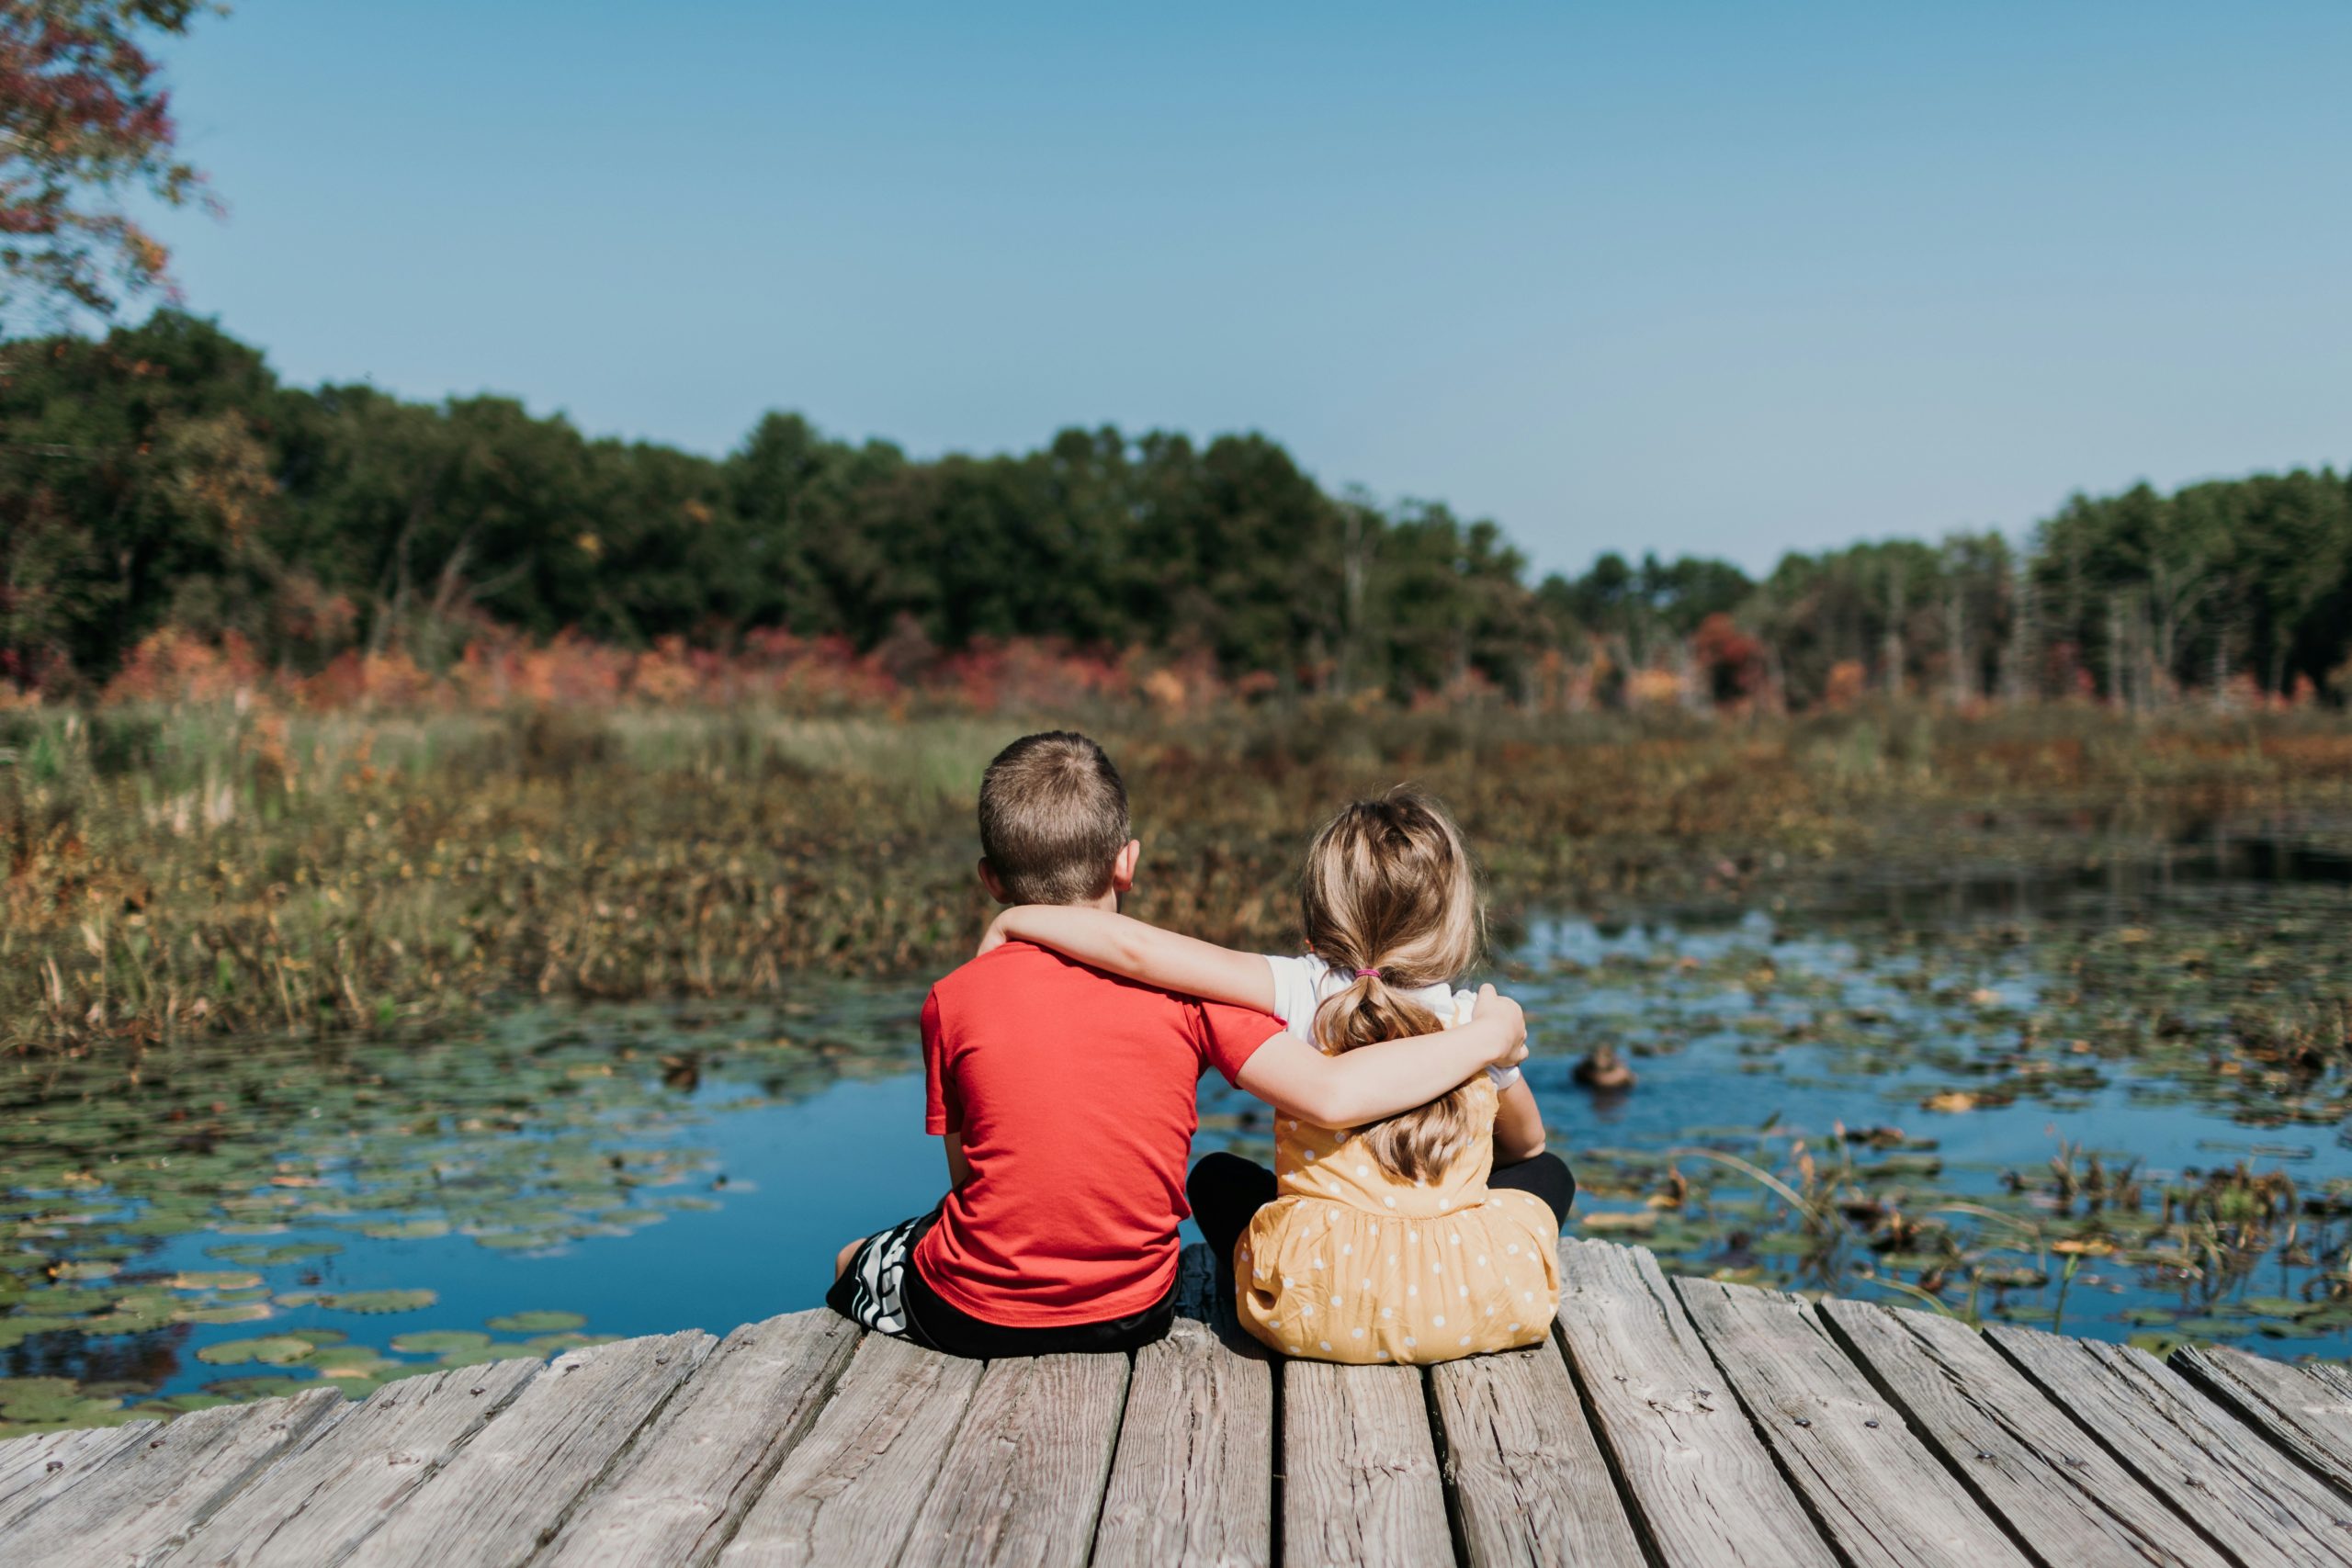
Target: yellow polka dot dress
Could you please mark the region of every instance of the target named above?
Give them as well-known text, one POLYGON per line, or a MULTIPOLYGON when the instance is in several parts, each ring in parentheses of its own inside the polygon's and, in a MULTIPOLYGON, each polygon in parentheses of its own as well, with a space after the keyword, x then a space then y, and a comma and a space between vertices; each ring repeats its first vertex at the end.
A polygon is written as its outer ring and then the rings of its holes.
POLYGON ((1259 1211, 1236 1246, 1237 1307, 1240 1322, 1256 1338, 1290 1356, 1349 1363, 1425 1363, 1540 1343, 1558 1306, 1557 1221, 1543 1201, 1522 1191, 1488 1190, 1498 1091, 1483 1075, 1469 1086, 1473 1136, 1465 1152, 1439 1178, 1422 1184, 1394 1176, 1371 1156, 1361 1137, 1282 1117, 1276 1129, 1277 1198, 1259 1211))

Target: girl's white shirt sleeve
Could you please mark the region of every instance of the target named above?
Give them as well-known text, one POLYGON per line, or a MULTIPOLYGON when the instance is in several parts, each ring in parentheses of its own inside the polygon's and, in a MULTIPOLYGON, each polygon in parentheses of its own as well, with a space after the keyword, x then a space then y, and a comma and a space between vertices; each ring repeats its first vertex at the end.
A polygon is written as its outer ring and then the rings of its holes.
MULTIPOLYGON (((1339 988, 1331 967, 1312 954, 1295 956, 1265 954, 1272 978, 1273 1011, 1292 1034, 1312 1044, 1315 1015, 1322 1000, 1339 988)), ((1430 987, 1426 993, 1416 993, 1450 1028, 1470 1021, 1475 1010, 1476 993, 1468 990, 1447 992, 1442 987, 1430 987)), ((1501 1066, 1490 1064, 1484 1069, 1498 1089, 1505 1089, 1521 1079, 1519 1066, 1501 1066)))

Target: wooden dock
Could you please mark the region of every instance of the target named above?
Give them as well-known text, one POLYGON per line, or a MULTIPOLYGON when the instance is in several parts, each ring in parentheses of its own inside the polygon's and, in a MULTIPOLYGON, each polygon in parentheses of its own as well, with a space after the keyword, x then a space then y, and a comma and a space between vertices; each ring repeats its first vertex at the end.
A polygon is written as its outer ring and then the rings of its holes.
POLYGON ((748 1325, 719 1341, 695 1331, 407 1378, 353 1404, 330 1390, 113 1428, 51 1433, 0 1444, 0 1564, 459 1568, 513 1565, 1153 1564, 1589 1564, 1600 1568, 1829 1565, 2352 1564, 2352 1374, 2221 1351, 2177 1353, 2167 1365, 2134 1349, 1844 1301, 1815 1305, 1778 1292, 1665 1276, 1644 1250, 1568 1240, 1557 1336, 1544 1348, 1421 1369, 1277 1362, 1209 1322, 1206 1258, 1186 1257, 1187 1312, 1170 1338, 1136 1355, 969 1363, 867 1337, 822 1310, 748 1325))

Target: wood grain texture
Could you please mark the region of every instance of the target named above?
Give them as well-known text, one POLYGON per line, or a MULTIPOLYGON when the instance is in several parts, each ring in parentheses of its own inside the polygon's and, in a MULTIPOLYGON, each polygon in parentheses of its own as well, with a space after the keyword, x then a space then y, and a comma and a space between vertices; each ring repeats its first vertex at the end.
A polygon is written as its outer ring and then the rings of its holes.
POLYGON ((1791 1294, 1685 1278, 1675 1286, 1701 1337, 1821 1525, 1850 1562, 1860 1568, 1919 1568, 1950 1563, 1983 1564, 1987 1568, 2025 1568, 2028 1559, 1835 1341, 1805 1303, 1791 1294))
POLYGON ((1562 1294, 1558 1316, 1564 1342, 1594 1419, 1596 1431, 1637 1514, 1635 1524, 1667 1568, 1808 1568, 1838 1560, 1784 1481, 1647 1251, 1570 1238, 1561 1243, 1562 1294))
POLYGON ((2103 1568, 2109 1564, 2164 1564, 2185 1568, 2223 1568, 2229 1559, 2084 1431, 1975 1331, 1954 1318, 1851 1301, 1833 1301, 1818 1308, 1856 1358, 1876 1376, 1917 1431, 1937 1447, 1990 1506, 2018 1527, 2045 1561, 2070 1568, 2103 1568))
POLYGON ((1442 1364, 1429 1372, 1445 1441, 1445 1461, 1470 1568, 1499 1568, 1503 1565, 1555 1565, 1560 1568, 1641 1568, 1646 1561, 1555 1342, 1543 1346, 1442 1364))
POLYGON ((1137 1352, 1092 1556, 1096 1568, 1148 1568, 1218 1564, 1232 1568, 1264 1568, 1272 1553, 1273 1369, 1265 1350, 1237 1329, 1230 1303, 1217 1300, 1215 1265, 1205 1247, 1188 1247, 1180 1262, 1178 1316, 1168 1337, 1137 1352))
POLYGON ((531 1557, 702 1360, 715 1343, 707 1334, 692 1332, 625 1341, 560 1355, 526 1386, 511 1405, 413 1493, 381 1528, 360 1541, 348 1561, 368 1568, 511 1568, 531 1557))
POLYGON ((537 1359, 512 1359, 399 1380, 382 1386, 302 1447, 241 1490, 180 1544, 171 1562, 213 1568, 322 1568, 340 1562, 417 1487, 509 1403, 541 1369, 537 1359))
POLYGON ((0 1443, 0 1529, 78 1482, 82 1475, 147 1436, 159 1425, 153 1421, 141 1421, 112 1427, 81 1428, 42 1433, 0 1443))
POLYGON ((2242 1424, 2205 1400, 2179 1375, 2136 1348, 2069 1339, 2009 1325, 1987 1327, 1985 1337, 2107 1449, 2230 1553, 2249 1564, 2352 1564, 2352 1504, 2338 1497, 2242 1424))
POLYGON ((2352 1372, 2334 1363, 2280 1363, 2233 1349, 2183 1348, 2173 1352, 2169 1364, 2210 1397, 2227 1407, 2301 1463, 2347 1494, 2352 1494, 2352 1372))
POLYGON ((1345 1568, 1359 1564, 1415 1568, 1453 1559, 1451 1534, 1420 1372, 1414 1368, 1290 1361, 1283 1366, 1283 1560, 1289 1568, 1345 1568))
POLYGON ((170 1544, 195 1528, 266 1466, 310 1437, 318 1425, 339 1413, 345 1403, 338 1390, 322 1389, 289 1398, 204 1409, 163 1424, 85 1474, 74 1484, 0 1531, 0 1564, 138 1564, 153 1561, 170 1544))
POLYGON ((847 1318, 820 1308, 740 1327, 722 1341, 633 1450, 627 1463, 582 1502, 539 1562, 608 1568, 686 1568, 711 1561, 793 1446, 805 1435, 856 1348, 860 1331, 847 1318))
POLYGON ((899 1561, 900 1568, 1021 1564, 1030 1568, 1077 1568, 1087 1562, 1120 1425, 1129 1371, 1126 1358, 1116 1355, 1055 1355, 989 1362, 899 1561))
POLYGON ((828 1568, 836 1563, 894 1562, 933 1483, 983 1373, 981 1363, 943 1356, 885 1336, 867 1336, 810 1429, 752 1505, 718 1560, 724 1568, 828 1568))

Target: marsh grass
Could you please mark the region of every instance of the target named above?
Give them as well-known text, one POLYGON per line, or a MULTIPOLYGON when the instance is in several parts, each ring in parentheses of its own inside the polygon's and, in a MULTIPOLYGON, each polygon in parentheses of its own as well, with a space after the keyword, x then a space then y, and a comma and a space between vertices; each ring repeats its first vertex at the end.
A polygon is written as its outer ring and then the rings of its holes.
POLYGON ((2352 728, 2324 715, 2200 719, 2152 728, 2090 709, 2035 710, 1970 719, 1905 707, 1747 726, 1672 713, 1539 718, 1491 708, 1412 714, 1329 705, 1229 707, 1187 718, 1117 709, 1069 716, 808 716, 755 708, 531 707, 495 712, 305 713, 228 705, 0 714, 1 1045, 74 1048, 226 1031, 386 1031, 512 993, 609 998, 777 996, 814 976, 924 973, 964 957, 989 911, 973 878, 972 797, 986 758, 1024 729, 1076 721, 1103 736, 1126 773, 1147 854, 1135 912, 1216 940, 1266 946, 1288 939, 1295 855, 1316 820, 1342 800, 1410 779, 1447 799, 1481 849, 1503 930, 1523 910, 1792 896, 1828 867, 1942 867, 1957 853, 2031 858, 2081 853, 2082 828, 2147 835, 2214 813, 2290 809, 2341 814, 2352 801, 2352 728))

